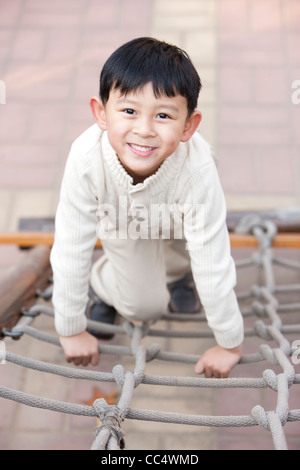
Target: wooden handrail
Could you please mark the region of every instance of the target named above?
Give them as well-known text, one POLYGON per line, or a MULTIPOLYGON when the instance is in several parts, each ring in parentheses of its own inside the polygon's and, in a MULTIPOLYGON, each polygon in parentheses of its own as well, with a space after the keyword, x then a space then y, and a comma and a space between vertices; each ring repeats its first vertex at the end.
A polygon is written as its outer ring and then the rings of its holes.
POLYGON ((43 289, 47 286, 49 277, 51 273, 50 262, 50 247, 46 246, 36 246, 27 253, 25 257, 17 264, 1 271, 0 278, 0 338, 2 335, 2 328, 10 329, 16 324, 21 315, 21 309, 30 307, 36 300, 36 289, 43 289))
MULTIPOLYGON (((37 245, 44 245, 50 247, 53 245, 54 239, 54 234, 51 232, 2 232, 0 235, 0 244, 16 245, 22 247, 33 247, 37 245)), ((292 248, 290 249, 300 248, 300 233, 278 233, 274 239, 272 247, 277 248, 292 248)), ((242 235, 234 233, 230 233, 230 239, 232 248, 254 248, 258 246, 257 240, 254 236, 248 235, 242 235)), ((101 247, 101 242, 99 239, 95 247, 101 247)))
MULTIPOLYGON (((278 233, 275 237, 272 244, 272 248, 279 248, 300 249, 300 233, 278 233)), ((230 233, 230 237, 231 243, 232 248, 255 248, 259 246, 257 240, 254 236, 248 235, 241 235, 233 233, 230 233)))

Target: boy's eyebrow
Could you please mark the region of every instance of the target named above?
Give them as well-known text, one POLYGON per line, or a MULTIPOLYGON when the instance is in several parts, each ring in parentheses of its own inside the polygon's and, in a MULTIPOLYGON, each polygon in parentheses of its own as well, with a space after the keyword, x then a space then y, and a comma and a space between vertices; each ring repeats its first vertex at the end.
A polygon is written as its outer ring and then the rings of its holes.
MULTIPOLYGON (((117 100, 117 104, 125 104, 123 103, 129 104, 136 105, 140 102, 137 100, 135 100, 131 98, 126 98, 126 96, 123 97, 117 100)), ((159 104, 159 107, 163 107, 163 108, 171 110, 177 112, 179 111, 178 107, 174 104, 168 103, 166 103, 163 102, 159 104)))
POLYGON ((116 103, 119 104, 127 103, 132 104, 136 104, 139 102, 136 100, 128 98, 125 96, 123 97, 118 99, 116 103))

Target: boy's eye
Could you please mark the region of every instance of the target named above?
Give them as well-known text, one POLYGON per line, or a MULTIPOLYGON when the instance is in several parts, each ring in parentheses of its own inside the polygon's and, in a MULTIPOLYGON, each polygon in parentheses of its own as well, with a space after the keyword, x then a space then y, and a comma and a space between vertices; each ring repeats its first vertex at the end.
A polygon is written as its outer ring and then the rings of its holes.
POLYGON ((159 113, 158 116, 160 119, 166 119, 170 117, 166 114, 164 113, 159 113))
POLYGON ((130 108, 127 108, 123 110, 124 112, 125 113, 131 115, 132 115, 136 112, 134 110, 130 108))

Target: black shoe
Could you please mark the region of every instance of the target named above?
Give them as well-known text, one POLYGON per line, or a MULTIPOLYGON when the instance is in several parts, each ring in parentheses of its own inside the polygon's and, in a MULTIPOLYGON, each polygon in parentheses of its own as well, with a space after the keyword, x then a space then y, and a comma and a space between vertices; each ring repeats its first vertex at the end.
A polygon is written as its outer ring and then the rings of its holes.
MULTIPOLYGON (((114 307, 109 306, 101 300, 90 286, 89 289, 89 301, 86 308, 86 317, 90 320, 94 321, 114 325, 116 316, 117 313, 114 307)), ((108 340, 113 338, 115 334, 106 333, 102 333, 88 328, 88 332, 94 336, 99 339, 108 340)))
POLYGON ((171 312, 178 313, 199 313, 201 310, 201 305, 199 297, 195 287, 194 281, 191 273, 187 273, 184 277, 177 281, 167 284, 171 297, 169 307, 171 312))

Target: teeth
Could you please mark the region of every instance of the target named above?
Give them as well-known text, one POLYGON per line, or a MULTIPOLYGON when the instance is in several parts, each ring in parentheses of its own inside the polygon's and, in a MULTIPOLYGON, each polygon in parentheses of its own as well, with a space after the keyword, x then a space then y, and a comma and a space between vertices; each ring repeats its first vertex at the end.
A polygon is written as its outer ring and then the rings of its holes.
POLYGON ((130 146, 137 150, 146 152, 152 150, 154 150, 154 147, 142 147, 134 144, 130 144, 130 146))

